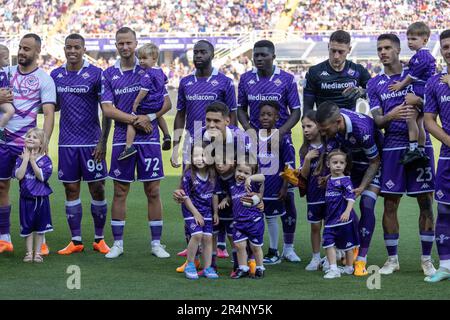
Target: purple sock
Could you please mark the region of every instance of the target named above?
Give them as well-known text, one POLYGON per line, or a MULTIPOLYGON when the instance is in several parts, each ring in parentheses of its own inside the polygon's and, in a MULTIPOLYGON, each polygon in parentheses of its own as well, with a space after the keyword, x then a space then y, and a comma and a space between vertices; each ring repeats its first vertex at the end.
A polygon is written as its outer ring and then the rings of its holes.
POLYGON ((440 261, 446 260, 450 260, 450 205, 446 205, 439 203, 437 208, 438 212, 435 229, 435 233, 436 237, 435 238, 440 261))
MULTIPOLYGON (((287 197, 285 201, 286 213, 285 215, 281 217, 282 222, 283 232, 285 234, 295 234, 296 229, 297 215, 297 210, 296 212, 294 193, 288 191, 287 196, 287 197)), ((292 236, 292 242, 290 243, 293 243, 293 238, 292 236)), ((286 239, 285 242, 286 244, 286 239)))
POLYGON ((91 213, 93 218, 95 231, 95 239, 103 239, 104 237, 104 227, 106 222, 107 212, 107 201, 105 200, 101 201, 91 200, 91 213))
POLYGON ((162 236, 163 221, 161 220, 152 220, 154 221, 149 221, 149 225, 151 234, 152 241, 152 245, 155 244, 160 244, 161 234, 162 236))
POLYGON ((82 200, 79 199, 71 201, 66 201, 65 203, 66 215, 68 224, 71 232, 72 237, 72 241, 73 240, 81 241, 81 228, 82 212, 82 208, 81 201, 82 200))
POLYGON ((236 248, 232 250, 233 264, 233 270, 237 270, 239 267, 238 259, 237 254, 236 248))
POLYGON ((360 238, 360 245, 359 254, 357 254, 361 257, 366 257, 370 246, 370 244, 375 227, 375 207, 377 196, 376 194, 370 191, 363 191, 360 202, 361 218, 358 226, 360 238))
POLYGON ((11 209, 11 205, 7 206, 0 207, 0 235, 8 235, 9 237, 10 231, 10 219, 11 209))
POLYGON ((386 234, 385 232, 384 237, 386 248, 388 252, 388 256, 396 256, 398 247, 399 234, 386 234))
POLYGON ((113 236, 115 241, 119 241, 123 240, 123 235, 124 231, 125 221, 117 220, 112 220, 111 223, 112 230, 113 236))
POLYGON ((435 240, 434 231, 420 231, 420 236, 422 248, 422 255, 425 256, 431 256, 431 254, 433 243, 435 240))

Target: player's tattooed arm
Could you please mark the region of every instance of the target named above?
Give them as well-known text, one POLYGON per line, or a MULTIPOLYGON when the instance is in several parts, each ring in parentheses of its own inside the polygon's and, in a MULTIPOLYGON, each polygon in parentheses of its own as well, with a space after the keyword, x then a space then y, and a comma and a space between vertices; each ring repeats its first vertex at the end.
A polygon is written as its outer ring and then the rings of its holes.
POLYGON ((279 127, 279 132, 280 138, 284 136, 285 133, 290 131, 299 121, 300 120, 301 112, 300 108, 293 110, 286 122, 280 129, 279 127))
POLYGON ((425 126, 428 132, 442 143, 450 147, 450 135, 449 135, 438 125, 437 120, 437 115, 438 114, 425 112, 424 115, 424 120, 425 126))
POLYGON ((111 103, 107 102, 108 103, 102 103, 101 105, 103 113, 105 116, 119 122, 132 125, 136 121, 137 117, 132 115, 128 113, 126 113, 118 109, 111 103))
POLYGON ((374 158, 369 161, 369 166, 366 171, 362 179, 361 183, 359 187, 353 190, 354 194, 355 193, 356 197, 359 197, 364 190, 368 188, 371 182, 372 182, 378 171, 381 163, 380 155, 376 155, 378 156, 374 158))
POLYGON ((388 113, 384 115, 381 108, 377 108, 372 110, 373 119, 379 128, 387 128, 392 120, 405 120, 408 115, 408 109, 411 107, 404 104, 403 104, 396 107, 388 113))

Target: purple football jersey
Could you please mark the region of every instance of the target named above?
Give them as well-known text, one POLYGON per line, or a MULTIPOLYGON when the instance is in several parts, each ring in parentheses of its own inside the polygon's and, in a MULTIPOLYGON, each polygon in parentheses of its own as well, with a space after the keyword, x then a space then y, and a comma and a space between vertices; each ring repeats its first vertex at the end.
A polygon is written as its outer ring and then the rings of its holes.
MULTIPOLYGON (((145 74, 145 70, 140 67, 136 58, 135 63, 133 70, 121 71, 120 59, 116 61, 115 65, 108 68, 103 72, 102 83, 102 94, 101 103, 111 103, 118 109, 126 113, 131 114, 134 101, 140 90, 140 85, 141 77, 145 74)), ((126 139, 127 124, 115 121, 113 144, 124 143, 126 139)), ((150 142, 154 142, 159 143, 159 130, 152 130, 151 134, 147 134, 142 131, 137 131, 135 139, 135 143, 150 142)), ((152 123, 153 128, 157 128, 158 124, 156 118, 152 123)))
POLYGON ((330 177, 327 182, 325 197, 326 206, 325 227, 332 227, 352 223, 352 221, 355 217, 355 213, 353 209, 352 209, 349 220, 346 222, 341 222, 340 220, 342 215, 347 207, 348 201, 355 201, 356 197, 353 191, 353 186, 351 180, 349 176, 345 176, 341 177, 330 177))
MULTIPOLYGON (((318 204, 325 203, 325 188, 319 187, 318 175, 314 175, 314 172, 318 165, 319 164, 320 156, 325 150, 324 146, 321 143, 319 146, 311 145, 308 146, 308 152, 315 149, 319 149, 319 157, 312 159, 310 163, 310 172, 307 178, 307 183, 306 198, 308 204, 318 204)), ((304 159, 301 155, 300 160, 300 167, 303 167, 304 159)))
MULTIPOLYGON (((380 108, 385 116, 396 107, 404 103, 405 98, 408 93, 412 92, 412 85, 400 91, 394 92, 389 90, 389 86, 398 81, 402 81, 407 76, 407 72, 405 70, 400 74, 398 74, 389 76, 383 73, 380 74, 368 81, 367 92, 371 111, 380 108)), ((406 147, 409 142, 407 124, 405 120, 393 120, 385 130, 383 148, 393 148, 406 147)), ((431 145, 428 134, 427 132, 427 145, 431 145)))
POLYGON ((263 173, 265 177, 264 186, 264 200, 278 200, 278 196, 283 184, 283 178, 281 178, 279 174, 284 170, 285 164, 292 168, 295 168, 295 150, 290 135, 284 135, 278 143, 272 143, 272 138, 274 133, 267 137, 261 136, 261 131, 259 132, 258 149, 258 164, 261 175, 263 173))
MULTIPOLYGON (((36 163, 41 170, 44 182, 37 179, 30 162, 28 164, 24 178, 20 182, 20 195, 23 197, 29 197, 46 196, 52 193, 52 190, 49 185, 48 181, 52 173, 53 168, 51 159, 46 155, 44 155, 36 159, 36 163)), ((14 173, 14 175, 22 163, 22 158, 17 158, 14 173)))
POLYGON ((158 67, 154 67, 147 69, 145 75, 142 77, 140 82, 141 90, 147 91, 147 94, 141 103, 137 110, 139 114, 155 113, 161 110, 164 102, 164 96, 168 95, 166 88, 167 81, 167 77, 164 73, 162 69, 158 67), (143 109, 146 112, 142 112, 143 109))
POLYGON ((181 111, 185 109, 186 118, 185 127, 192 136, 194 133, 194 122, 200 122, 199 127, 205 126, 206 107, 215 101, 220 101, 226 104, 229 108, 230 112, 236 110, 236 97, 235 88, 232 80, 214 68, 210 78, 197 78, 195 74, 196 70, 191 74, 181 79, 178 92, 177 110, 181 111))
MULTIPOLYGON (((424 112, 437 114, 439 116, 442 126, 443 130, 450 136, 450 89, 447 83, 440 82, 440 77, 448 73, 446 69, 440 74, 438 74, 429 79, 426 85, 425 90, 425 95, 424 112)), ((450 147, 444 144, 442 144, 440 152, 440 157, 450 157, 450 147)))
POLYGON ((0 88, 9 88, 9 81, 7 73, 0 69, 0 88))
MULTIPOLYGON (((241 222, 252 221, 263 216, 263 213, 258 209, 255 206, 249 207, 244 206, 241 202, 241 198, 247 195, 247 191, 245 189, 245 183, 238 184, 237 181, 230 186, 230 191, 232 202, 233 217, 235 222, 241 222)), ((252 183, 252 192, 259 192, 260 184, 252 183)))
POLYGON ((424 92, 424 88, 427 81, 435 74, 436 70, 436 61, 431 53, 429 48, 424 47, 418 50, 411 58, 408 65, 409 76, 414 80, 413 83, 414 92, 418 95, 423 98, 424 92))
MULTIPOLYGON (((192 202, 195 207, 201 214, 205 220, 212 220, 212 199, 215 189, 214 183, 210 181, 209 177, 203 178, 197 174, 193 178, 191 169, 188 169, 184 174, 182 180, 182 188, 187 196, 191 199, 192 202)), ((189 210, 182 210, 184 215, 185 213, 191 215, 185 218, 193 217, 189 210)))
MULTIPOLYGON (((214 190, 215 195, 218 195, 219 201, 219 203, 225 198, 230 195, 229 193, 230 185, 231 185, 235 182, 234 179, 234 172, 227 177, 225 177, 218 175, 215 186, 215 192, 214 190)), ((232 219, 233 217, 233 213, 231 204, 225 208, 221 210, 219 208, 219 217, 226 220, 228 219, 232 219)))
POLYGON ((51 71, 51 76, 55 82, 57 94, 57 103, 61 110, 59 141, 59 145, 70 146, 92 146, 97 144, 100 138, 101 130, 99 119, 99 106, 101 90, 101 69, 84 61, 82 68, 78 71, 67 71, 66 64, 51 71))
POLYGON ((243 74, 240 79, 238 90, 238 107, 249 110, 250 114, 250 123, 252 127, 260 129, 259 116, 260 111, 259 104, 264 101, 275 101, 279 103, 280 107, 280 117, 275 127, 279 128, 286 123, 291 111, 301 107, 297 85, 293 75, 275 67, 274 74, 270 77, 264 77, 260 78, 256 68, 243 74))

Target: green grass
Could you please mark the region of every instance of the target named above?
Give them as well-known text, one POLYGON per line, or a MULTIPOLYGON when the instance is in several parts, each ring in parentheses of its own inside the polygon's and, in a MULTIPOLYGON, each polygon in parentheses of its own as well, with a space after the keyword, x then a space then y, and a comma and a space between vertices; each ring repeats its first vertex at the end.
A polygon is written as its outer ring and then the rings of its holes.
MULTIPOLYGON (((187 281, 182 274, 175 273, 175 268, 184 261, 174 254, 185 247, 183 225, 179 207, 170 198, 179 181, 179 171, 171 168, 168 161, 169 153, 164 153, 164 163, 167 177, 161 182, 161 191, 164 208, 164 222, 163 241, 172 257, 163 261, 150 255, 149 244, 150 238, 146 218, 146 205, 141 183, 133 183, 128 200, 128 217, 124 235, 125 253, 122 257, 111 261, 92 251, 93 225, 89 210, 89 195, 86 185, 82 186, 82 200, 84 207, 83 232, 85 252, 69 256, 58 256, 55 252, 65 246, 71 238, 65 217, 63 185, 57 181, 56 173, 50 182, 54 192, 51 197, 54 231, 46 236, 52 253, 42 265, 22 263, 25 250, 24 241, 19 237, 18 206, 18 184, 14 180, 11 186, 12 216, 12 233, 15 250, 13 254, 1 254, 0 259, 0 299, 231 299, 421 299, 444 299, 450 296, 449 282, 430 284, 424 283, 420 265, 420 243, 418 233, 418 207, 413 198, 403 198, 399 211, 401 229, 399 251, 401 271, 381 279, 381 290, 369 290, 366 286, 366 278, 346 277, 331 281, 323 280, 321 272, 307 272, 303 269, 310 260, 309 227, 306 221, 305 204, 304 198, 297 197, 298 220, 295 246, 302 259, 300 264, 283 263, 275 266, 268 266, 265 279, 258 281, 249 279, 235 280, 228 278, 232 264, 227 260, 219 260, 220 280, 187 281), (81 290, 67 290, 66 283, 69 276, 66 272, 69 265, 78 265, 81 270, 81 290)), ((381 198, 377 205, 377 226, 369 256, 369 265, 383 265, 386 255, 382 234, 381 221, 383 203, 381 198)), ((56 163, 56 127, 50 151, 56 163)), ((105 231, 107 243, 112 244, 112 239, 109 218, 105 231)), ((112 182, 107 180, 107 197, 110 204, 112 196, 112 182)), ((298 126, 293 135, 297 150, 300 145, 298 126)), ((438 259, 434 248, 433 256, 438 259)), ((168 118, 169 126, 172 119, 168 118)))

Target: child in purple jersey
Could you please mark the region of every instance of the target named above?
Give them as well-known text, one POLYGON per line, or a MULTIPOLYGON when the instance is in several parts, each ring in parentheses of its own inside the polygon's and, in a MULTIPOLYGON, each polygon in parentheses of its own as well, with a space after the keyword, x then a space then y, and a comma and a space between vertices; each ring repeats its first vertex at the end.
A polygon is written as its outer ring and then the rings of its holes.
POLYGON ((318 172, 315 172, 318 166, 319 157, 324 151, 324 144, 317 125, 316 118, 316 110, 310 110, 302 117, 302 127, 304 135, 304 142, 300 150, 300 156, 301 168, 300 173, 303 178, 307 180, 306 194, 307 206, 307 219, 311 226, 312 259, 305 269, 308 271, 315 271, 319 269, 321 264, 320 249, 321 233, 322 221, 325 216, 325 189, 320 187, 318 183, 318 172))
POLYGON ((230 193, 231 197, 234 221, 233 230, 233 240, 237 250, 237 256, 239 265, 239 269, 232 276, 233 280, 250 276, 250 268, 247 264, 248 262, 248 256, 247 245, 249 245, 251 250, 255 257, 256 263, 256 267, 255 274, 251 276, 256 279, 263 278, 265 269, 263 265, 263 253, 262 249, 264 233, 264 225, 263 214, 257 206, 261 202, 264 192, 264 183, 265 177, 261 174, 256 174, 257 165, 248 160, 239 159, 235 171, 235 181, 230 187, 230 193))
MULTIPOLYGON (((164 97, 167 93, 165 87, 167 83, 167 78, 162 69, 155 68, 159 55, 159 50, 157 46, 150 43, 143 46, 137 50, 138 57, 140 66, 146 70, 146 74, 142 78, 140 83, 141 87, 140 91, 133 104, 133 114, 148 114, 153 120, 157 118, 158 124, 164 134, 163 141, 162 150, 170 150, 171 138, 166 121, 163 117, 157 117, 157 113, 161 111, 165 114, 165 110, 161 110, 164 104, 164 97)), ((133 145, 136 134, 136 130, 133 125, 128 125, 127 129, 125 150, 121 153, 118 159, 121 160, 125 159, 138 152, 133 145)))
MULTIPOLYGON (((407 30, 408 46, 410 50, 417 51, 408 63, 409 73, 403 80, 389 86, 389 89, 393 91, 399 91, 404 89, 408 86, 412 84, 412 89, 415 94, 423 99, 424 97, 424 89, 426 81, 435 74, 436 66, 435 60, 426 46, 429 40, 431 32, 428 26, 422 22, 415 22, 409 26, 407 30)), ((405 153, 402 162, 405 165, 422 160, 425 164, 430 160, 424 151, 426 136, 423 119, 423 113, 421 109, 417 118, 412 118, 407 120, 409 140, 409 151, 405 153)))
POLYGON ((215 176, 214 167, 211 165, 206 151, 202 145, 195 145, 192 149, 192 165, 186 167, 182 180, 182 187, 186 195, 186 198, 182 206, 188 209, 183 211, 186 227, 190 232, 190 238, 187 249, 187 264, 184 270, 187 279, 198 279, 197 269, 194 262, 200 243, 202 246, 202 255, 204 267, 202 275, 210 279, 214 279, 218 278, 216 271, 211 267, 212 253, 212 246, 213 224, 218 224, 218 219, 217 208, 213 208, 213 196, 215 184, 215 176))
POLYGON ((47 182, 52 173, 52 163, 49 157, 45 153, 47 146, 47 139, 43 129, 33 128, 28 131, 25 137, 25 147, 21 157, 16 160, 15 176, 20 182, 20 214, 21 236, 26 238, 26 247, 27 251, 23 261, 40 263, 44 261, 41 254, 41 248, 45 233, 53 230, 51 219, 49 196, 52 192, 47 182), (33 241, 34 243, 34 257, 33 254, 33 241))
MULTIPOLYGON (((0 111, 2 114, 0 118, 0 141, 5 141, 5 134, 4 130, 7 125, 9 120, 11 119, 15 112, 14 106, 10 103, 2 103, 4 104, 0 104, 0 111)), ((4 88, 9 89, 10 87, 9 81, 9 77, 10 76, 5 73, 0 71, 0 88, 4 88)))
POLYGON ((353 274, 353 259, 354 261, 353 249, 359 245, 358 234, 356 226, 353 222, 356 217, 353 207, 356 198, 353 189, 350 177, 346 175, 350 164, 347 154, 335 148, 327 157, 327 165, 330 170, 330 175, 327 179, 327 184, 325 196, 326 209, 325 222, 325 226, 323 234, 323 247, 326 249, 327 257, 330 267, 326 272, 324 279, 331 279, 341 277, 341 272, 345 274, 353 274), (346 264, 342 271, 338 269, 336 261, 336 248, 345 251, 346 260, 346 264))

